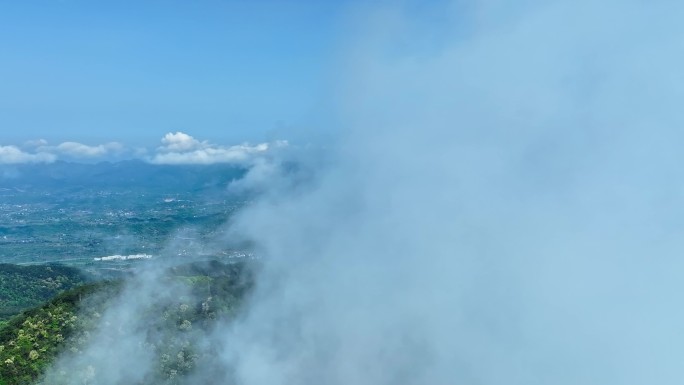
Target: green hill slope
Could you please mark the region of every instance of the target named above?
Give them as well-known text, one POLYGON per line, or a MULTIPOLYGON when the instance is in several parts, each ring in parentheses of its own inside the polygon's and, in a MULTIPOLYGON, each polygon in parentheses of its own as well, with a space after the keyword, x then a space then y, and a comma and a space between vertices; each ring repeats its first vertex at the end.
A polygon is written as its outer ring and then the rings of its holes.
MULTIPOLYGON (((80 383, 98 383, 97 363, 88 362, 88 350, 109 310, 116 310, 121 302, 126 300, 126 292, 140 283, 133 280, 83 285, 63 293, 37 308, 24 312, 13 318, 0 331, 0 385, 25 385, 38 383, 54 385, 80 383), (60 353, 62 358, 77 357, 76 363, 65 370, 46 371, 60 353)), ((156 298, 153 302, 147 303, 136 316, 135 325, 143 325, 143 330, 136 330, 137 336, 156 361, 155 370, 145 378, 145 384, 180 384, 185 376, 191 374, 198 364, 212 360, 210 352, 195 348, 195 342, 210 331, 217 320, 233 316, 252 284, 250 272, 243 264, 228 264, 212 261, 199 263, 192 263, 168 269, 158 278, 170 294, 156 298)), ((118 332, 106 329, 108 334, 118 332)))
POLYGON ((0 264, 0 322, 6 320, 10 317, 19 313, 23 310, 38 306, 61 292, 86 282, 86 276, 79 270, 75 268, 61 265, 47 265, 21 266, 9 264, 0 264))
POLYGON ((99 292, 103 292, 105 288, 113 288, 114 284, 92 284, 81 286, 59 295, 40 307, 25 312, 11 319, 0 331, 0 385, 29 384, 36 380, 57 354, 67 346, 76 344, 78 340, 74 335, 82 335, 92 328, 93 316, 99 308, 80 309, 80 305, 84 298, 99 292))

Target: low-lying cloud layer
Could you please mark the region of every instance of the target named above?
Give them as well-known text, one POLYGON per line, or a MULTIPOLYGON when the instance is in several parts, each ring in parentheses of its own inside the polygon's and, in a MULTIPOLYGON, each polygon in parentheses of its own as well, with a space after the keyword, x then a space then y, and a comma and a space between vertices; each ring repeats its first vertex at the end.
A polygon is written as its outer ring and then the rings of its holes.
POLYGON ((246 143, 238 145, 228 146, 224 146, 212 144, 206 141, 200 141, 187 134, 180 132, 166 134, 162 141, 162 146, 157 148, 157 152, 149 161, 155 164, 199 164, 203 165, 220 163, 243 164, 249 164, 256 158, 265 154, 270 150, 285 147, 289 144, 285 141, 278 141, 271 143, 263 143, 252 145, 246 143))
POLYGON ((27 152, 14 145, 4 146, 0 146, 0 164, 11 164, 34 163, 52 163, 57 159, 57 155, 46 152, 27 152))
POLYGON ((76 142, 64 142, 56 146, 55 150, 60 153, 78 158, 91 158, 102 157, 111 154, 121 153, 125 149, 123 144, 116 142, 112 142, 100 145, 91 146, 76 142))
POLYGON ((131 148, 119 142, 111 142, 103 144, 90 145, 72 141, 63 142, 56 145, 51 145, 43 139, 26 142, 22 147, 14 145, 0 146, 0 164, 45 163, 51 163, 57 160, 78 161, 91 161, 116 160, 138 158, 154 164, 181 165, 186 165, 190 164, 201 165, 224 163, 242 165, 250 165, 258 158, 265 156, 274 150, 287 147, 287 141, 277 141, 270 143, 261 143, 253 145, 246 143, 229 146, 213 144, 206 141, 200 141, 183 132, 167 133, 161 140, 162 145, 151 152, 144 148, 131 148))

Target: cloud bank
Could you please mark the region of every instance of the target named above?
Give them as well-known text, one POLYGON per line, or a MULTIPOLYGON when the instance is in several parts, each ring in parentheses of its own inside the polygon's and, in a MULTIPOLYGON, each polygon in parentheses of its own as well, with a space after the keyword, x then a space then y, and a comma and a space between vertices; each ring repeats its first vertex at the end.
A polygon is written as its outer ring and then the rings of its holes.
POLYGON ((112 142, 95 146, 91 146, 76 142, 64 142, 56 146, 55 150, 60 153, 77 158, 93 158, 102 157, 111 154, 121 153, 124 149, 124 145, 117 142, 112 142))
POLYGON ((43 152, 38 152, 36 153, 23 151, 16 146, 10 145, 8 146, 0 146, 0 164, 11 164, 34 163, 53 163, 57 158, 54 154, 43 152))
POLYGON ((69 141, 52 146, 44 139, 25 142, 22 148, 13 145, 7 146, 0 146, 0 164, 46 163, 52 163, 58 160, 106 160, 126 153, 128 150, 123 144, 116 142, 111 142, 104 144, 91 146, 77 142, 69 141))
POLYGON ((246 143, 235 145, 220 145, 198 140, 183 132, 167 133, 161 140, 162 145, 151 151, 145 148, 131 148, 120 142, 110 142, 102 144, 90 145, 72 141, 66 141, 56 145, 51 145, 43 139, 25 142, 22 148, 14 145, 0 146, 0 164, 43 163, 51 163, 57 160, 76 161, 113 161, 125 159, 141 159, 153 164, 166 165, 194 165, 231 164, 247 166, 254 164, 264 164, 266 158, 271 158, 278 151, 288 147, 288 142, 284 140, 279 140, 268 143, 261 143, 253 145, 246 143))
POLYGON ((232 146, 223 146, 211 144, 206 141, 199 141, 191 136, 181 132, 166 134, 162 141, 162 146, 157 149, 157 152, 149 161, 154 164, 168 164, 172 165, 185 164, 190 164, 203 165, 220 163, 243 164, 247 165, 257 158, 266 155, 269 150, 286 147, 288 145, 287 141, 278 141, 271 143, 263 143, 252 145, 246 143, 232 146))

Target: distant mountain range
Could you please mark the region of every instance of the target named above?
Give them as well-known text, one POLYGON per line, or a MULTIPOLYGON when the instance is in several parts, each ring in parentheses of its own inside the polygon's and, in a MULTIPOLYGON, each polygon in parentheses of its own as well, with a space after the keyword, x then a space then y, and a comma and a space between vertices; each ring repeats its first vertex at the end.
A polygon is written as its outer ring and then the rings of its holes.
POLYGON ((138 189, 163 189, 170 192, 181 191, 185 192, 194 190, 228 185, 231 181, 239 179, 248 171, 242 166, 222 164, 208 165, 153 165, 140 160, 127 160, 118 162, 104 162, 93 164, 76 163, 60 161, 49 164, 34 164, 0 165, 0 189, 41 190, 58 190, 77 188, 116 190, 133 188, 138 189))

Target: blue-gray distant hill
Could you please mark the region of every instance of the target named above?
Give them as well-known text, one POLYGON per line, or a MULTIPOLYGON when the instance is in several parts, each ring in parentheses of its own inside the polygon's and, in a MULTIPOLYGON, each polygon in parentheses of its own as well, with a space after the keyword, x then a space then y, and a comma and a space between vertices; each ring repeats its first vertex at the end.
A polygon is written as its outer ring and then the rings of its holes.
POLYGON ((241 178, 247 171, 245 167, 225 164, 205 165, 156 165, 137 160, 114 162, 103 162, 92 164, 59 161, 49 164, 0 165, 0 189, 43 190, 54 192, 72 189, 104 189, 110 191, 122 189, 150 190, 157 191, 162 190, 166 193, 181 193, 227 186, 232 181, 241 178))

